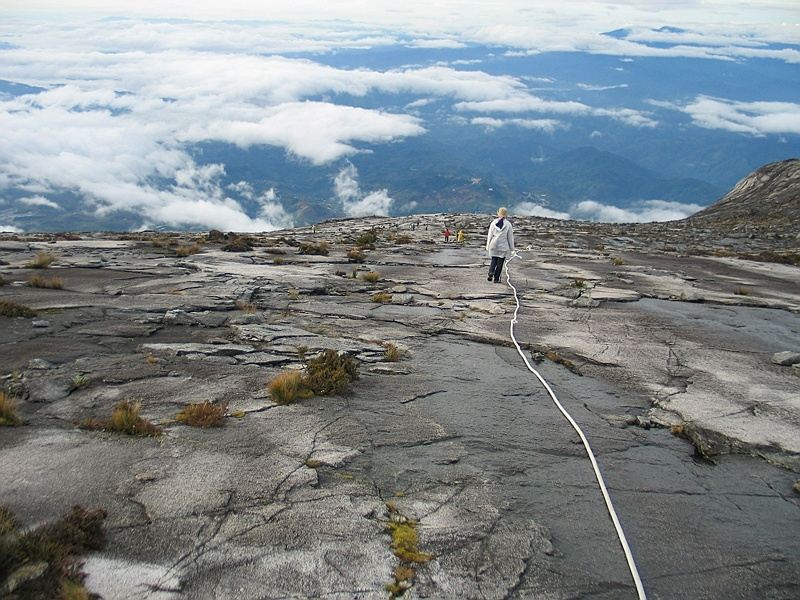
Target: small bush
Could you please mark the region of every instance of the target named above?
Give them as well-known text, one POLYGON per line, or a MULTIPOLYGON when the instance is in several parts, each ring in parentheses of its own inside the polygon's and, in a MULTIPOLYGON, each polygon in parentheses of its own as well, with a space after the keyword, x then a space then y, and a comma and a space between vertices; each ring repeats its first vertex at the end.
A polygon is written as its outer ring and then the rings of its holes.
POLYGON ((357 248, 354 248, 347 252, 347 256, 348 262, 353 263, 361 263, 365 262, 366 258, 365 253, 361 250, 357 248))
POLYGON ((0 426, 17 426, 21 421, 17 413, 17 403, 15 399, 4 391, 0 391, 0 426))
POLYGON ((336 270, 334 273, 335 276, 342 277, 346 277, 347 275, 346 271, 336 270))
POLYGON ((316 394, 321 396, 342 394, 347 391, 351 382, 358 379, 358 362, 353 358, 347 355, 341 355, 335 350, 324 350, 321 354, 307 362, 305 378, 305 385, 316 394))
POLYGON ((208 232, 207 237, 208 242, 219 242, 225 239, 225 234, 221 231, 213 229, 208 232))
POLYGON ((112 431, 129 435, 154 437, 162 434, 162 429, 156 425, 140 417, 141 402, 131 402, 126 400, 118 404, 115 408, 110 418, 104 420, 92 419, 82 423, 81 427, 85 429, 112 431))
POLYGON ((378 236, 377 232, 374 230, 369 230, 371 231, 361 233, 356 239, 356 245, 361 248, 374 248, 374 244, 377 242, 378 236))
POLYGON ((190 426, 204 428, 223 426, 225 414, 227 410, 227 403, 221 403, 217 404, 209 401, 206 402, 189 404, 182 409, 175 417, 177 421, 190 426))
POLYGON ((34 259, 25 265, 26 268, 31 268, 35 269, 48 268, 56 260, 56 256, 54 254, 46 252, 40 252, 35 255, 34 259))
POLYGON ((304 242, 300 243, 298 253, 306 255, 318 255, 327 256, 329 253, 329 244, 323 241, 318 243, 308 242, 304 242))
POLYGON ((373 283, 377 282, 380 278, 380 273, 375 271, 370 271, 361 275, 361 279, 366 282, 373 283))
POLYGON ((0 535, 4 535, 0 543, 0 581, 7 586, 11 575, 27 565, 42 565, 37 577, 17 580, 13 590, 3 589, 10 592, 9 598, 58 598, 64 600, 88 599, 92 597, 83 585, 85 575, 81 570, 82 564, 80 557, 87 552, 100 550, 105 546, 106 540, 102 525, 107 514, 103 509, 87 510, 75 505, 71 511, 52 524, 46 524, 35 529, 20 532, 14 515, 5 507, 0 507, 0 535))
POLYGON ((0 315, 8 317, 27 317, 25 318, 35 317, 37 313, 32 309, 24 305, 12 301, 0 300, 0 315))
POLYGON ((285 262, 284 258, 280 256, 275 256, 272 261, 274 265, 283 265, 285 262))
POLYGON ((273 247, 266 247, 264 250, 265 253, 273 255, 284 255, 286 254, 285 250, 279 248, 273 247))
POLYGON ((200 252, 202 248, 199 243, 195 243, 190 245, 184 245, 178 246, 175 250, 176 255, 179 257, 185 257, 196 254, 200 252))
POLYGON ((572 283, 571 286, 577 289, 584 289, 586 285, 585 280, 581 278, 575 278, 572 283))
POLYGON ((51 278, 47 278, 36 275, 34 275, 28 278, 27 282, 30 287, 49 289, 63 289, 63 280, 57 277, 51 278))
POLYGON ((385 292, 379 292, 372 295, 370 300, 375 303, 391 303, 393 297, 392 294, 385 292))
POLYGON ((401 361, 402 353, 400 350, 395 344, 391 343, 386 343, 384 357, 387 362, 397 362, 401 361))
POLYGON ((304 375, 301 372, 295 371, 281 373, 270 381, 267 387, 272 398, 277 404, 284 405, 289 404, 299 399, 309 398, 313 396, 313 393, 306 384, 304 375))
POLYGON ((626 264, 625 260, 619 257, 616 257, 612 258, 611 263, 616 266, 621 266, 626 264))
POLYGON ((171 238, 164 236, 156 237, 152 239, 151 243, 153 247, 163 249, 168 249, 172 247, 177 246, 177 242, 171 238))
POLYGON ((231 239, 228 243, 220 248, 224 251, 231 252, 244 252, 252 250, 251 241, 249 238, 239 237, 241 236, 236 236, 231 239))

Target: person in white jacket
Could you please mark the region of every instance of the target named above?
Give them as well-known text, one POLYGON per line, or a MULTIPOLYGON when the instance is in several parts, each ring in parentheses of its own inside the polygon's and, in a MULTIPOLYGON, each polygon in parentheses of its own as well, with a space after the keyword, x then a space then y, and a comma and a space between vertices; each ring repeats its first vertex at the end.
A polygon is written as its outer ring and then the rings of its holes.
POLYGON ((486 245, 486 250, 491 259, 487 281, 492 281, 495 283, 499 283, 505 260, 514 250, 514 244, 513 229, 511 223, 507 220, 508 210, 504 207, 500 207, 497 212, 498 218, 494 220, 489 227, 486 245))

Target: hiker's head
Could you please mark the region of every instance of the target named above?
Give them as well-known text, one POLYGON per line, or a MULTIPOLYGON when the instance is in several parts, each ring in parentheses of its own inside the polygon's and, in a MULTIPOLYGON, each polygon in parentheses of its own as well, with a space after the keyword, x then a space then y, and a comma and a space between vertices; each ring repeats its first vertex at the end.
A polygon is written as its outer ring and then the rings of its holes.
POLYGON ((508 213, 508 211, 506 207, 500 207, 497 212, 497 216, 503 218, 507 217, 508 213))

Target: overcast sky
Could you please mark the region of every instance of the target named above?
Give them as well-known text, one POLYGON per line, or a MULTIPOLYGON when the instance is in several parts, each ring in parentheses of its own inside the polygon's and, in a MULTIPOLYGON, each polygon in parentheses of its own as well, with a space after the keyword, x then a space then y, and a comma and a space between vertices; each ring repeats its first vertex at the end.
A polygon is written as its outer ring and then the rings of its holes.
MULTIPOLYGON (((0 99, 0 188, 26 191, 21 204, 59 210, 50 195, 68 189, 88 199, 90 209, 102 214, 122 208, 140 212, 145 218, 178 226, 216 226, 234 230, 258 230, 291 223, 280 202, 280 189, 255 190, 246 182, 224 185, 225 165, 199 165, 187 150, 193 144, 215 140, 245 147, 272 145, 314 165, 327 165, 362 152, 367 144, 387 143, 427 134, 427 126, 415 108, 431 102, 444 103, 464 124, 491 129, 514 127, 550 132, 569 126, 569 119, 598 117, 634 128, 652 128, 659 125, 653 112, 623 106, 599 108, 585 102, 544 99, 523 78, 485 73, 479 65, 413 65, 393 70, 342 69, 282 54, 399 45, 423 48, 456 48, 478 44, 504 46, 511 55, 561 50, 632 57, 657 56, 726 61, 760 57, 800 66, 799 49, 780 45, 800 43, 799 0, 687 0, 592 2, 581 0, 469 1, 365 0, 361 2, 294 0, 287 2, 240 1, 2 0, 0 4, 0 79, 42 87, 44 91, 0 99), (374 92, 417 96, 405 111, 358 108, 337 102, 337 94, 364 96, 374 92), (263 206, 258 215, 245 214, 241 199, 256 200, 263 206), (624 40, 600 34, 623 26, 632 28, 624 40), (685 31, 657 30, 664 25, 685 27, 685 31)), ((687 113, 697 126, 752 136, 800 133, 800 105, 763 98, 749 103, 699 95, 678 105, 654 98, 653 107, 687 113)), ((345 214, 391 211, 390 190, 360 190, 356 168, 348 163, 332 186, 332 197, 340 198, 345 214)))

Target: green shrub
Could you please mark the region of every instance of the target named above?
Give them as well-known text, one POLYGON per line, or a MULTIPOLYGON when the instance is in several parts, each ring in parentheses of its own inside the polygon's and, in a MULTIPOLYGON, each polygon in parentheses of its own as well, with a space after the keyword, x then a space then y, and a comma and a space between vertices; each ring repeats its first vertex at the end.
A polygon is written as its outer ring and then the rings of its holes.
POLYGON ((356 239, 356 245, 361 248, 374 248, 374 244, 377 242, 378 236, 377 232, 374 229, 369 231, 361 233, 356 239))
POLYGON ((317 395, 338 395, 347 391, 351 382, 358 379, 358 361, 347 355, 341 355, 336 351, 328 349, 316 357, 311 359, 307 362, 305 378, 305 385, 317 395))
POLYGON ((106 544, 103 522, 108 515, 103 509, 87 510, 75 505, 71 511, 52 524, 46 524, 32 530, 20 531, 15 517, 7 507, 0 507, 0 584, 5 592, 11 592, 8 598, 55 598, 66 600, 88 599, 92 597, 83 585, 85 574, 81 571, 82 563, 80 557, 87 552, 101 550, 106 544), (17 581, 13 590, 8 590, 10 576, 22 567, 39 565, 38 576, 17 581))

